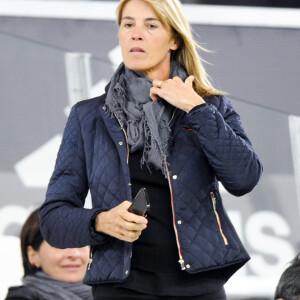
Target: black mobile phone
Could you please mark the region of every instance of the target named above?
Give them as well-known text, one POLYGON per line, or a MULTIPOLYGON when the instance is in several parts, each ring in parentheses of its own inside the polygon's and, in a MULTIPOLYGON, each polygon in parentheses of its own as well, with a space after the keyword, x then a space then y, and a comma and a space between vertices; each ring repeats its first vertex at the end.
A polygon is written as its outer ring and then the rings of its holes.
POLYGON ((137 215, 144 216, 146 216, 147 211, 151 210, 150 209, 150 204, 149 199, 146 188, 141 188, 135 197, 133 201, 131 206, 129 207, 128 211, 137 215))

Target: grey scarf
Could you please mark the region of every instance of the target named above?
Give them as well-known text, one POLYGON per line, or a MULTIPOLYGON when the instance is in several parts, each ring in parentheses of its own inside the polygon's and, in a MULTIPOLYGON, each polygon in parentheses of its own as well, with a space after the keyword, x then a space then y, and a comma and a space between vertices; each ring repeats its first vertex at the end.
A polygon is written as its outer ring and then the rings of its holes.
MULTIPOLYGON (((153 166, 161 170, 163 174, 167 177, 167 173, 165 163, 165 158, 167 154, 167 146, 170 130, 168 124, 172 114, 174 107, 164 100, 152 101, 149 95, 152 84, 152 80, 142 73, 138 71, 133 71, 129 69, 122 63, 112 77, 111 82, 106 99, 106 103, 111 113, 115 115, 126 129, 131 154, 137 150, 143 150, 141 164, 146 164, 147 167, 153 166)), ((186 71, 174 60, 171 64, 170 78, 177 76, 184 81, 187 77, 186 71)))
POLYGON ((92 294, 91 287, 85 285, 81 282, 75 283, 69 283, 58 280, 51 277, 41 271, 39 271, 32 275, 25 276, 23 280, 23 284, 27 287, 31 289, 41 297, 46 300, 54 300, 52 299, 61 300, 92 300, 92 294))

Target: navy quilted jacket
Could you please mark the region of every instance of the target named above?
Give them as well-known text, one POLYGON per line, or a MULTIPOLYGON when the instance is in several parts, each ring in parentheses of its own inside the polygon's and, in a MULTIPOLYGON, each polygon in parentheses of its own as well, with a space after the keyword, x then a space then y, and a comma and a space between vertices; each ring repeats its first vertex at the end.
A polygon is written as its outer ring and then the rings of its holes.
MULTIPOLYGON (((240 119, 227 98, 223 96, 212 96, 204 99, 208 105, 197 108, 188 114, 176 108, 170 123, 171 132, 169 141, 167 162, 169 167, 169 179, 175 232, 181 269, 193 273, 231 266, 239 266, 247 261, 249 257, 237 235, 223 207, 218 188, 218 180, 232 194, 240 196, 250 192, 258 182, 262 171, 262 166, 241 125, 240 119)), ((59 248, 91 246, 91 257, 84 283, 93 284, 123 281, 129 275, 132 244, 95 231, 92 223, 99 212, 111 209, 125 200, 132 201, 128 161, 129 155, 125 132, 121 127, 116 117, 111 117, 105 105, 105 94, 103 96, 77 103, 72 109, 65 129, 54 172, 49 184, 45 202, 40 210, 41 228, 44 238, 52 245, 59 248), (93 209, 83 209, 85 198, 89 189, 91 194, 93 209)))

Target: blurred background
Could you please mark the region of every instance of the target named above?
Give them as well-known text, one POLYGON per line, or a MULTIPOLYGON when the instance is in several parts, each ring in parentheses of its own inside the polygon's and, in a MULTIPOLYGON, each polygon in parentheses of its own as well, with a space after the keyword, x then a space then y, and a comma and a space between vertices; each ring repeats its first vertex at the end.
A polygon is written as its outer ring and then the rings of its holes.
MULTIPOLYGON (((272 299, 276 285, 282 272, 300 249, 300 74, 300 0, 237 1, 199 1, 183 0, 187 20, 191 23, 196 39, 212 52, 200 54, 210 63, 206 67, 216 87, 227 92, 235 109, 239 112, 244 126, 264 166, 263 176, 258 186, 248 195, 238 198, 232 196, 222 189, 224 204, 239 234, 252 258, 246 266, 231 278, 226 287, 229 299, 272 299)), ((77 101, 101 94, 121 59, 115 20, 116 1, 42 1, 0 0, 0 157, 0 186, 2 191, 0 201, 0 299, 4 298, 8 286, 21 284, 22 268, 19 243, 20 229, 29 213, 43 202, 49 178, 53 170, 57 152, 70 108, 77 101)), ((90 208, 90 199, 85 206, 90 208)))

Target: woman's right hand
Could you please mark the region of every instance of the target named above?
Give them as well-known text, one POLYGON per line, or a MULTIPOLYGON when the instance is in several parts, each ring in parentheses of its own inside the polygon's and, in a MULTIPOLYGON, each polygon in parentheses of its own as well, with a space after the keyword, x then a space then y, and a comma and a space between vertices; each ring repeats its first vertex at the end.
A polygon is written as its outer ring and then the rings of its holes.
POLYGON ((136 215, 127 211, 132 202, 125 201, 108 211, 102 212, 98 214, 95 220, 95 230, 98 232, 104 233, 124 241, 133 242, 138 239, 142 232, 147 226, 148 220, 144 217, 136 215))

